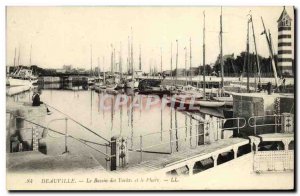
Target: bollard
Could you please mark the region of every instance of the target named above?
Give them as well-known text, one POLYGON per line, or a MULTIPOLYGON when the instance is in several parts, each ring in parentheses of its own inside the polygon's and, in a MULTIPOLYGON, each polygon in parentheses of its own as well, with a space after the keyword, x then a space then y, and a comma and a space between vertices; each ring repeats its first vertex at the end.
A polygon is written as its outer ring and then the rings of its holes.
POLYGON ((65 118, 65 152, 62 154, 67 153, 68 153, 67 139, 68 137, 68 125, 67 127, 68 123, 68 118, 65 118))
POLYGON ((143 143, 142 140, 143 142, 142 136, 141 134, 140 137, 140 159, 142 163, 143 161, 143 143))
POLYGON ((282 122, 281 125, 281 132, 284 133, 293 133, 294 131, 294 115, 290 113, 282 113, 281 122, 282 122))
POLYGON ((171 128, 169 134, 170 132, 170 153, 172 154, 173 153, 172 144, 172 130, 171 128))
POLYGON ((116 155, 116 147, 117 149, 116 145, 117 147, 116 142, 117 138, 116 137, 112 137, 111 140, 111 160, 110 158, 111 168, 110 166, 111 171, 112 171, 116 170, 117 166, 116 155))
POLYGON ((110 166, 111 171, 117 170, 118 167, 124 167, 128 164, 129 160, 129 157, 127 145, 127 139, 123 137, 119 136, 115 136, 111 138, 111 162, 111 168, 110 166))

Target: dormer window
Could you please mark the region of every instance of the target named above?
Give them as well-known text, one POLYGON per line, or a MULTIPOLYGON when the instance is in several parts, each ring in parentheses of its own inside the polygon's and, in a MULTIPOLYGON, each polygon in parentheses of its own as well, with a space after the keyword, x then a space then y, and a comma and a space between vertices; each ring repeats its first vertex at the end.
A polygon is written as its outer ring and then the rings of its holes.
POLYGON ((290 27, 291 25, 291 19, 287 13, 284 7, 283 11, 280 16, 278 20, 277 20, 279 28, 280 27, 290 27))

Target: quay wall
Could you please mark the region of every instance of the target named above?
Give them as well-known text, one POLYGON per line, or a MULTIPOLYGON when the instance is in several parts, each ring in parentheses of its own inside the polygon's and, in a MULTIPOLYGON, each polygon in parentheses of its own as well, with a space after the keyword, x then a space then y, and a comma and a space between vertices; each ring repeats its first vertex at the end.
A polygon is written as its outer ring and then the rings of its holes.
POLYGON ((34 134, 38 138, 42 138, 43 134, 43 129, 25 121, 21 118, 29 119, 34 122, 40 124, 44 124, 46 114, 46 107, 43 105, 36 107, 31 106, 31 103, 21 103, 11 102, 13 103, 8 102, 6 108, 7 113, 6 114, 7 123, 6 132, 6 136, 7 152, 17 152, 21 149, 23 151, 32 150, 33 146, 33 140, 34 134))

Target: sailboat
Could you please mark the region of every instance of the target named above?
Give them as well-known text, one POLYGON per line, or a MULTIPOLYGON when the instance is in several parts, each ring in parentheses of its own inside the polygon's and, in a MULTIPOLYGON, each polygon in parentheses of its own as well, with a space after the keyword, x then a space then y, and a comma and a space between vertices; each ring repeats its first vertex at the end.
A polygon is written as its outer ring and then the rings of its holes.
POLYGON ((92 86, 95 82, 95 78, 93 74, 93 69, 92 62, 93 64, 92 54, 93 56, 92 49, 92 44, 91 46, 91 65, 90 76, 88 78, 88 86, 92 86))
MULTIPOLYGON (((34 75, 32 70, 28 68, 22 66, 21 67, 19 62, 20 56, 20 50, 19 48, 18 66, 14 73, 11 74, 7 80, 7 82, 10 87, 21 86, 32 86, 32 85, 37 83, 38 79, 37 80, 37 76, 34 75)), ((30 67, 31 65, 31 48, 30 50, 30 67)), ((15 54, 16 56, 16 51, 15 54)), ((15 60, 14 61, 15 63, 15 60)))
POLYGON ((126 84, 126 88, 137 89, 139 85, 139 81, 134 78, 134 72, 133 57, 133 38, 132 27, 131 30, 131 42, 130 53, 131 51, 130 56, 131 54, 130 59, 131 57, 130 63, 131 71, 132 73, 131 77, 127 78, 126 84))
POLYGON ((116 78, 115 81, 117 84, 116 88, 114 89, 117 90, 124 89, 125 85, 125 82, 123 76, 122 58, 122 44, 120 43, 119 59, 119 78, 116 78))
MULTIPOLYGON (((203 13, 204 19, 203 36, 203 93, 204 97, 200 102, 200 106, 214 108, 221 107, 225 105, 225 102, 220 100, 216 100, 208 98, 207 99, 206 93, 206 89, 205 74, 206 76, 205 69, 205 12, 203 13)), ((221 26, 221 36, 222 34, 222 24, 221 26)), ((221 57, 222 55, 222 46, 221 48, 221 57)), ((223 74, 222 76, 222 82, 223 80, 223 74)), ((221 21, 222 19, 222 14, 221 16, 221 21)), ((222 64, 221 62, 221 66, 222 68, 222 64)), ((222 45, 222 42, 221 43, 222 45)))

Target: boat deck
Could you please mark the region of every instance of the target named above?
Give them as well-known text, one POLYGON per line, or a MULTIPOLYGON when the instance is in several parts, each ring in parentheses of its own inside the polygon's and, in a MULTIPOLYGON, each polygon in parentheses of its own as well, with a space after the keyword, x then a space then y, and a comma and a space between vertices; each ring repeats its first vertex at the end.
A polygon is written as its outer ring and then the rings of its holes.
POLYGON ((133 172, 146 173, 146 172, 159 170, 169 166, 184 162, 194 158, 219 151, 223 151, 222 150, 232 146, 239 146, 244 145, 249 143, 249 139, 235 138, 229 138, 231 139, 226 139, 220 140, 208 145, 201 145, 194 149, 189 149, 182 151, 178 152, 174 152, 174 153, 170 155, 166 155, 166 157, 142 162, 142 163, 138 164, 134 166, 122 168, 116 171, 114 171, 118 173, 129 172, 133 172))

